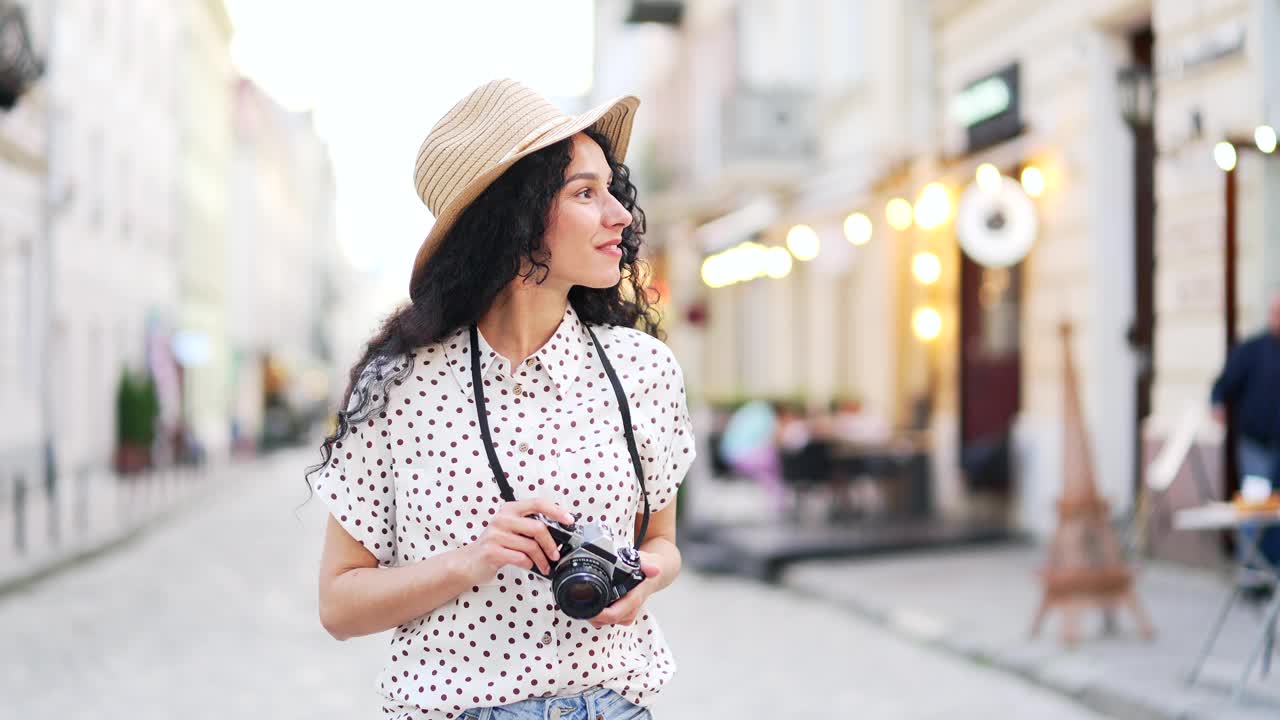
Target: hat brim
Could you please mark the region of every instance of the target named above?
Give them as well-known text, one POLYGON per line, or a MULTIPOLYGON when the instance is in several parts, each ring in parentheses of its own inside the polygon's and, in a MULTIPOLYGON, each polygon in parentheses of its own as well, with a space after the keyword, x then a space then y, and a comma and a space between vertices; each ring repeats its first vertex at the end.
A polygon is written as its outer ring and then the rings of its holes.
POLYGON ((508 169, 522 158, 593 127, 608 139, 612 147, 614 159, 620 163, 625 160, 636 110, 640 101, 634 96, 623 96, 609 100, 579 115, 571 116, 539 137, 528 146, 509 156, 471 181, 439 214, 416 255, 410 285, 411 292, 426 264, 443 239, 467 207, 488 187, 508 169))

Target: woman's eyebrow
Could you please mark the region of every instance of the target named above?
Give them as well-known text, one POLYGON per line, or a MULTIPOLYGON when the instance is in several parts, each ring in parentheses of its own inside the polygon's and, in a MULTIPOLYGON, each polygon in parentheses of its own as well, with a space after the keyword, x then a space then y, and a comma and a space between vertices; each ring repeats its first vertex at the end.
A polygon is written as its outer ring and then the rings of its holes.
POLYGON ((597 173, 591 172, 578 172, 565 179, 565 185, 579 179, 586 179, 595 181, 599 181, 600 177, 597 173))

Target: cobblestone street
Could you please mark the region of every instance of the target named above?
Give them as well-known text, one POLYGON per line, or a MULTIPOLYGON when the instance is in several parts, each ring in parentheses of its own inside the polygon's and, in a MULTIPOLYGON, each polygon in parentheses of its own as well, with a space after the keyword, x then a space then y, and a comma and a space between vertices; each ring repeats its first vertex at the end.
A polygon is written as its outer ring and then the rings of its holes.
MULTIPOLYGON (((310 455, 287 454, 226 481, 221 489, 109 555, 0 598, 0 630, 5 655, 0 680, 0 716, 25 720, 216 718, 379 718, 373 685, 386 641, 385 635, 336 643, 321 629, 316 616, 315 579, 324 513, 319 502, 304 503, 307 493, 298 470, 310 455)), ((902 640, 831 607, 748 582, 689 574, 653 601, 681 669, 654 711, 659 720, 722 718, 1036 718, 1042 720, 1098 717, 1063 699, 999 673, 951 659, 902 640)))

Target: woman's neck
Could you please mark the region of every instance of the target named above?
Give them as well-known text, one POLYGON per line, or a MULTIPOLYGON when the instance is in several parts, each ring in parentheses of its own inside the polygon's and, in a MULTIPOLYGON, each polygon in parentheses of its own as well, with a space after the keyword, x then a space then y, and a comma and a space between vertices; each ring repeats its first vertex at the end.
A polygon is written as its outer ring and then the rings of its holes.
POLYGON ((477 323, 479 330, 492 348, 512 365, 523 361, 543 346, 556 331, 563 319, 568 303, 567 293, 544 285, 529 283, 518 277, 499 294, 490 308, 477 323))

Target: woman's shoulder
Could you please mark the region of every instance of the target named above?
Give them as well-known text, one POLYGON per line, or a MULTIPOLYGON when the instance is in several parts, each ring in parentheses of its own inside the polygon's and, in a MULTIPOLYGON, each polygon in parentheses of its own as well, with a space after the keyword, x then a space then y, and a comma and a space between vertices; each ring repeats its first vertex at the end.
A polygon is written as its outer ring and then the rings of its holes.
POLYGON ((671 348, 662 340, 637 329, 628 327, 607 325, 595 330, 609 359, 625 382, 629 385, 638 385, 637 389, 643 394, 658 392, 662 394, 683 389, 683 371, 671 348))
POLYGON ((447 347, 453 334, 440 340, 401 353, 380 355, 370 359, 356 375, 355 390, 384 389, 389 399, 403 391, 404 386, 421 384, 429 377, 447 374, 448 359, 447 347))
POLYGON ((668 345, 662 340, 635 328, 615 325, 605 325, 597 327, 596 331, 602 345, 609 354, 612 361, 624 360, 631 363, 648 364, 659 362, 666 364, 678 365, 674 354, 668 345))

